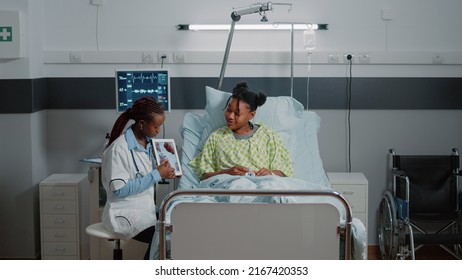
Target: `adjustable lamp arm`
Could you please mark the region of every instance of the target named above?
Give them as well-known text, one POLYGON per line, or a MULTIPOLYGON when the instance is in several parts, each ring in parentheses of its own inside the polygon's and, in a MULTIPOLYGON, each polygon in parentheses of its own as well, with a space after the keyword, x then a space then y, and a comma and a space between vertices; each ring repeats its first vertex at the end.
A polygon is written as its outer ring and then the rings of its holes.
POLYGON ((253 4, 232 12, 231 14, 231 18, 235 21, 239 21, 241 16, 244 15, 264 12, 272 10, 272 3, 270 2, 266 2, 268 3, 263 3, 253 4))
POLYGON ((272 10, 272 2, 268 2, 264 3, 253 4, 232 12, 231 15, 232 20, 231 25, 228 36, 228 39, 226 47, 223 61, 218 84, 217 89, 221 90, 223 80, 226 68, 234 32, 236 22, 240 21, 241 16, 250 14, 266 12, 272 10))

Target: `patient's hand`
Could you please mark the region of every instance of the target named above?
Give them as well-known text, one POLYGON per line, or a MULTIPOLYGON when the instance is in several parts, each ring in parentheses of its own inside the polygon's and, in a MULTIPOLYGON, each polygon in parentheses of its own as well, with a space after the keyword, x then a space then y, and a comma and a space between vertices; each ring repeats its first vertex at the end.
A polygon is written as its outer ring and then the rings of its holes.
POLYGON ((258 176, 264 176, 273 175, 273 173, 271 172, 272 171, 266 168, 263 168, 255 172, 255 175, 258 176))
POLYGON ((266 168, 263 168, 254 173, 257 176, 265 176, 274 175, 282 177, 285 177, 285 174, 282 172, 278 170, 270 170, 266 168))
POLYGON ((246 173, 249 172, 249 169, 245 167, 239 166, 233 166, 232 168, 226 169, 224 173, 232 175, 236 175, 245 176, 246 173))
POLYGON ((249 169, 241 166, 234 166, 228 169, 224 169, 216 172, 211 172, 202 174, 201 179, 204 180, 217 175, 222 174, 237 175, 241 176, 245 176, 246 173, 249 172, 249 169))

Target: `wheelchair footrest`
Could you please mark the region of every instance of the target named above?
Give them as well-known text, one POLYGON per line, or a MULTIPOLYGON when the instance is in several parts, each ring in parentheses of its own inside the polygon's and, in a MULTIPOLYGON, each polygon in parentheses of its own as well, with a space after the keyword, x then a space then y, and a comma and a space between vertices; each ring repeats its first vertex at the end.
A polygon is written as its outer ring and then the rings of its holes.
MULTIPOLYGON (((414 243, 417 244, 432 244, 437 245, 442 244, 449 245, 458 244, 462 244, 462 234, 414 234, 414 243)), ((409 242, 409 235, 406 235, 406 241, 409 242)))

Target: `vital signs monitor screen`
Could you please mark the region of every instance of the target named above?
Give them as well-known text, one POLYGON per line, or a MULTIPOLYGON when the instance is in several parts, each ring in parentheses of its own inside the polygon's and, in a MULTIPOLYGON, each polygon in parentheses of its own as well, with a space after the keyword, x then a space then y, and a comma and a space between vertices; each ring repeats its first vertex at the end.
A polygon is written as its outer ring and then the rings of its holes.
POLYGON ((164 110, 168 112, 170 111, 170 78, 168 69, 133 69, 131 70, 116 70, 116 102, 117 112, 121 113, 130 108, 137 99, 146 96, 152 96, 162 105, 164 110))

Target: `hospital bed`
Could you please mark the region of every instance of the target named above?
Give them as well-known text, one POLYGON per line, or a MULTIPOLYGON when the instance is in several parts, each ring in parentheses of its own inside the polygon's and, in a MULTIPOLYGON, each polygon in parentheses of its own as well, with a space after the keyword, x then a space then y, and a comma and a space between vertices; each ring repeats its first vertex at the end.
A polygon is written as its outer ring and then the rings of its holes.
POLYGON ((339 194, 333 191, 323 168, 319 152, 317 138, 320 122, 319 116, 315 112, 304 111, 303 105, 291 97, 268 97, 266 103, 258 109, 253 121, 257 123, 262 122, 273 128, 281 136, 293 159, 296 178, 284 178, 276 176, 250 177, 220 175, 201 181, 187 164, 200 152, 209 135, 216 129, 225 125, 225 121, 223 111, 230 94, 206 86, 206 103, 205 113, 186 113, 180 132, 184 140, 181 159, 183 174, 177 190, 165 198, 160 209, 160 216, 152 246, 151 257, 155 259, 332 259, 366 259, 366 235, 365 228, 361 221, 351 216, 351 210, 347 201, 339 194))

